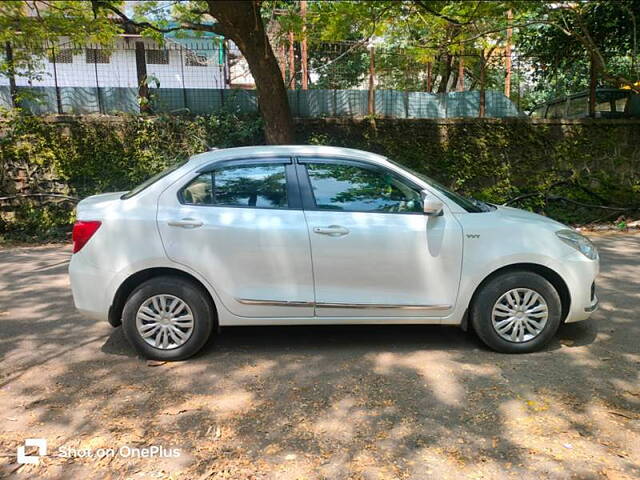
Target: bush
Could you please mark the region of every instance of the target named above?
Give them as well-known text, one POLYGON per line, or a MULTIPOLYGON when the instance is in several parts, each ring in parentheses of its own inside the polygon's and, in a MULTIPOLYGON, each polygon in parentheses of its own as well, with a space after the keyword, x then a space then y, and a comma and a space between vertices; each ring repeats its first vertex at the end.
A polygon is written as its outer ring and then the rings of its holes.
MULTIPOLYGON (((640 137, 640 122, 595 120, 558 122, 505 119, 415 120, 351 120, 314 119, 299 121, 296 126, 299 143, 323 144, 350 147, 384 154, 465 194, 498 204, 520 196, 519 206, 543 213, 564 222, 581 223, 619 215, 621 211, 586 207, 582 205, 637 206, 640 189, 640 151, 636 139, 640 137)), ((101 192, 127 190, 169 165, 208 148, 263 144, 262 122, 257 116, 240 116, 228 113, 200 117, 178 116, 145 117, 128 115, 111 117, 43 118, 6 112, 0 129, 0 197, 52 193, 80 198, 101 192)), ((19 197, 0 202, 0 238, 23 240, 46 240, 66 237, 73 219, 73 201, 60 197, 19 197)))

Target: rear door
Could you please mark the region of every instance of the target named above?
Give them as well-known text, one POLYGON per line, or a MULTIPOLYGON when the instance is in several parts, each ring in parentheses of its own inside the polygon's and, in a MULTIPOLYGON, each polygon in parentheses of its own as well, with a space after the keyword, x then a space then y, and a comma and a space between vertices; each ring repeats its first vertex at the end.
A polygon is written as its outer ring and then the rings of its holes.
POLYGON ((189 179, 165 191, 160 197, 157 222, 168 257, 197 271, 209 280, 227 308, 236 315, 246 317, 313 317, 314 294, 309 238, 296 180, 294 166, 290 158, 261 158, 218 163, 193 174, 189 179))
POLYGON ((316 315, 320 317, 372 317, 445 316, 453 308, 457 294, 462 258, 462 231, 460 225, 450 212, 445 211, 442 216, 430 217, 423 214, 420 188, 392 171, 376 165, 345 160, 318 158, 300 158, 297 169, 311 241, 316 300, 316 315))

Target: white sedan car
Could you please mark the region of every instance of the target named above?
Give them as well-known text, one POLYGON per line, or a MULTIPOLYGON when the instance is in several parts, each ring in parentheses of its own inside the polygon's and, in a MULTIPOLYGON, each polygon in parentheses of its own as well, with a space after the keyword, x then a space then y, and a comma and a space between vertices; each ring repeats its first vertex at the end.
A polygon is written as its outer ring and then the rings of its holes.
POLYGON ((586 237, 549 218, 512 208, 491 205, 458 195, 421 174, 409 170, 381 156, 357 150, 316 146, 262 146, 217 150, 197 155, 155 176, 129 192, 109 193, 90 197, 79 203, 73 234, 74 250, 69 270, 75 305, 82 313, 123 327, 126 337, 143 357, 164 360, 182 360, 198 352, 217 327, 248 325, 409 324, 471 325, 486 345, 500 352, 519 353, 540 349, 553 337, 561 323, 585 320, 597 307, 594 282, 599 270, 598 252, 586 237))

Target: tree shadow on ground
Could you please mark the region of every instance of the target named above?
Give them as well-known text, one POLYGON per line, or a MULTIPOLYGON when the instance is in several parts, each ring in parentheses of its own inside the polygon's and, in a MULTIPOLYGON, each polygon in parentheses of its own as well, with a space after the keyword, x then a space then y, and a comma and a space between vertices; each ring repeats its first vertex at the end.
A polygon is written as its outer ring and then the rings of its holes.
MULTIPOLYGON (((544 351, 528 355, 502 355, 487 350, 474 336, 452 327, 418 326, 248 327, 226 328, 201 354, 188 361, 152 366, 135 355, 119 329, 84 319, 74 312, 67 286, 65 256, 58 247, 0 252, 3 275, 1 329, 0 418, 4 427, 0 439, 1 449, 11 452, 26 438, 47 437, 52 454, 38 466, 24 466, 14 473, 25 478, 45 474, 50 478, 85 476, 179 475, 183 478, 460 478, 465 476, 540 478, 637 478, 640 455, 640 396, 637 309, 640 292, 638 274, 640 236, 619 236, 599 239, 603 270, 598 286, 602 307, 590 321, 562 326, 555 341, 544 351), (54 455, 59 447, 87 448, 116 447, 123 445, 177 447, 183 453, 177 458, 140 458, 66 459, 54 455)), ((5 470, 17 468, 10 457, 2 466, 5 470)))

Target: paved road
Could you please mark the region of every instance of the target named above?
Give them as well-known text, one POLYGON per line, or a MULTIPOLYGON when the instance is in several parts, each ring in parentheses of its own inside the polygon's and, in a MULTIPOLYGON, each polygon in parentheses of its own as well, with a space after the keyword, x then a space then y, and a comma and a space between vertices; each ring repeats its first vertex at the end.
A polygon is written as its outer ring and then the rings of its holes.
POLYGON ((152 366, 135 356, 118 329, 82 318, 73 309, 66 272, 70 249, 66 246, 0 249, 0 456, 0 472, 19 478, 164 478, 401 479, 519 478, 640 479, 640 235, 612 235, 595 238, 601 252, 603 272, 599 280, 601 308, 589 321, 562 327, 557 339, 546 351, 517 357, 487 351, 473 335, 447 327, 276 327, 228 329, 199 356, 187 362, 152 366), (46 438, 49 455, 38 465, 17 466, 14 452, 25 438, 46 438), (143 458, 145 446, 163 446, 163 457, 143 458), (84 452, 104 455, 100 458, 64 458, 84 452), (118 456, 97 449, 123 447, 118 456))

